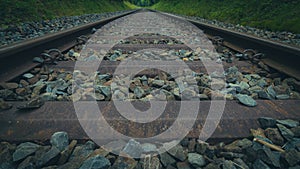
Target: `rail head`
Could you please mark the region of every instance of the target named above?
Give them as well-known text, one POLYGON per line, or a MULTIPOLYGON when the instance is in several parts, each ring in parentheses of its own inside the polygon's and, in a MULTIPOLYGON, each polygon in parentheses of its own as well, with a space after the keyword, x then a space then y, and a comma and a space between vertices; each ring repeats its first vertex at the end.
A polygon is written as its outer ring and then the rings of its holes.
POLYGON ((184 18, 179 16, 163 12, 155 11, 163 15, 179 19, 185 20, 193 24, 200 29, 204 31, 205 34, 211 37, 215 36, 219 36, 223 38, 225 43, 226 42, 235 46, 235 48, 244 49, 255 49, 255 50, 265 54, 266 58, 261 60, 270 67, 275 69, 285 74, 300 80, 300 71, 299 67, 300 57, 300 47, 296 46, 289 45, 284 43, 270 40, 255 36, 231 30, 224 28, 217 27, 217 26, 189 19, 184 18))
POLYGON ((14 43, 9 45, 6 45, 2 47, 0 47, 0 59, 3 59, 10 56, 23 51, 43 44, 47 45, 47 43, 53 40, 58 39, 84 30, 93 29, 91 28, 102 26, 107 23, 118 18, 134 13, 140 10, 141 9, 136 9, 138 10, 129 11, 116 16, 109 17, 102 20, 86 24, 78 26, 65 30, 49 34, 39 37, 19 42, 14 43))
POLYGON ((6 46, 0 48, 0 81, 8 81, 16 74, 27 71, 23 65, 30 65, 26 67, 31 67, 32 67, 32 59, 40 55, 44 51, 49 49, 56 48, 62 51, 66 51, 76 45, 76 38, 82 35, 90 35, 93 28, 99 28, 104 25, 114 20, 133 13, 140 11, 140 9, 136 10, 129 11, 122 14, 91 23, 86 24, 66 30, 43 36, 38 38, 28 40, 6 46))
POLYGON ((227 34, 233 36, 250 41, 262 44, 262 45, 266 45, 270 47, 275 48, 289 52, 299 56, 300 58, 300 47, 294 45, 290 45, 276 41, 274 41, 262 38, 248 34, 239 32, 232 30, 215 26, 215 25, 204 23, 195 20, 184 18, 183 17, 168 13, 152 10, 152 11, 160 13, 167 16, 174 17, 179 19, 186 20, 192 23, 196 26, 197 26, 211 30, 220 32, 224 34, 226 33, 227 34))

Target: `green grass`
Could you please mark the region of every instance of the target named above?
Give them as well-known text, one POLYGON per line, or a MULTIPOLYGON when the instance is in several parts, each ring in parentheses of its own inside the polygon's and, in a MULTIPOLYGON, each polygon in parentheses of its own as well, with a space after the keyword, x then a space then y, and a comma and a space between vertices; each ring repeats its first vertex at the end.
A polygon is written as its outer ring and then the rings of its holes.
POLYGON ((124 3, 128 8, 133 9, 142 8, 133 4, 128 1, 124 1, 124 3))
MULTIPOLYGON (((300 0, 161 0, 150 8, 163 11, 193 16, 199 16, 208 19, 214 19, 225 22, 244 25, 276 31, 290 31, 296 33, 300 33, 300 0)), ((139 8, 127 1, 119 0, 36 0, 28 0, 24 1, 16 0, 0 0, 0 27, 6 27, 9 25, 16 25, 21 22, 44 20, 65 16, 80 15, 90 13, 98 13, 109 12, 139 8)))
POLYGON ((21 22, 32 21, 44 20, 51 19, 63 16, 69 16, 87 14, 94 13, 98 13, 118 11, 130 9, 127 5, 124 4, 123 0, 75 0, 77 1, 69 0, 28 0, 24 1, 16 0, 0 0, 0 27, 6 27, 9 25, 15 25, 21 22))
POLYGON ((214 19, 225 22, 250 26, 275 31, 290 31, 296 33, 300 33, 300 0, 183 0, 159 0, 161 1, 151 7, 153 9, 159 10, 167 12, 175 13, 192 16, 197 16, 202 17, 208 19, 214 19))

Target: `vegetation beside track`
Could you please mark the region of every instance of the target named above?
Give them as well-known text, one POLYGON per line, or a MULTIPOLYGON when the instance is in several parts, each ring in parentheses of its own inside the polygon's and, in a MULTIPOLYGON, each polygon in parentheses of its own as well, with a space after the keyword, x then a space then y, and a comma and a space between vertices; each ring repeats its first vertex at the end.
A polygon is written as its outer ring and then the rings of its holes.
POLYGON ((145 6, 155 3, 151 8, 162 11, 186 15, 193 16, 197 16, 212 20, 214 19, 225 22, 255 27, 263 29, 268 29, 274 31, 290 31, 296 33, 300 33, 300 0, 246 0, 242 1, 238 0, 161 0, 94 0, 81 0, 77 1, 67 0, 62 1, 58 0, 29 0, 25 1, 13 0, 0 0, 0 27, 4 28, 10 25, 15 25, 22 22, 44 20, 65 16, 81 15, 84 14, 110 12, 138 8, 133 3, 145 6))
POLYGON ((69 16, 96 13, 111 12, 124 10, 131 9, 121 0, 80 0, 76 1, 70 0, 28 0, 24 1, 14 0, 0 0, 0 27, 4 28, 10 25, 15 25, 22 22, 31 21, 45 20, 65 16, 69 16))
POLYGON ((134 4, 129 1, 124 1, 124 3, 128 8, 133 9, 142 8, 134 4))
POLYGON ((290 31, 296 33, 300 33, 300 0, 242 0, 244 1, 236 0, 168 0, 161 0, 150 8, 154 9, 167 12, 168 12, 192 16, 197 16, 202 17, 208 19, 214 19, 225 22, 250 26, 259 28, 264 29, 268 29, 274 31, 290 31))
POLYGON ((127 1, 138 6, 143 6, 143 7, 147 6, 151 6, 156 3, 160 1, 158 0, 129 0, 127 1))

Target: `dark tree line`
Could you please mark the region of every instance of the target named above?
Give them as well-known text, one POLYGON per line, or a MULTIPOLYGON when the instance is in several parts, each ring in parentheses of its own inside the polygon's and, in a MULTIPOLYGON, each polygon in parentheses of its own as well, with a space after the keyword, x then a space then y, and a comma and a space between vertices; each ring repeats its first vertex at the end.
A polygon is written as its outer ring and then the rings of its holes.
POLYGON ((131 3, 136 5, 139 6, 145 7, 146 6, 150 6, 158 2, 160 0, 129 0, 130 3, 131 1, 131 3))

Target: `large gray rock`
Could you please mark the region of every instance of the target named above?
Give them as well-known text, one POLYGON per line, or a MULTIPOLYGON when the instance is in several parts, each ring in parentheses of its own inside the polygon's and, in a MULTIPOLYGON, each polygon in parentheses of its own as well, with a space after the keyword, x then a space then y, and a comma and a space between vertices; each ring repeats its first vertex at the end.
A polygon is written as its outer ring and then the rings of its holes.
POLYGON ((155 87, 162 87, 164 85, 164 81, 162 80, 153 80, 152 85, 155 87))
POLYGON ((108 86, 97 86, 98 88, 101 92, 102 93, 107 97, 110 97, 111 95, 111 88, 108 86))
POLYGON ((198 167, 202 167, 206 165, 206 163, 205 159, 202 155, 195 153, 189 153, 188 156, 188 160, 190 164, 196 168, 198 167))
POLYGON ((134 90, 134 92, 135 96, 139 99, 143 97, 145 95, 145 91, 140 87, 136 87, 134 90))
MULTIPOLYGON (((43 164, 39 164, 41 161, 45 154, 50 150, 50 146, 41 146, 41 148, 40 146, 36 152, 35 152, 34 156, 29 156, 18 165, 18 169, 31 169, 39 168, 43 167, 41 165, 43 164)), ((60 152, 57 149, 58 153, 60 152)), ((43 159, 44 160, 49 160, 47 159, 43 159)))
POLYGON ((125 141, 121 140, 116 140, 111 142, 110 142, 102 147, 104 147, 104 148, 115 154, 118 154, 123 150, 127 143, 125 141))
POLYGON ((104 157, 99 155, 98 154, 97 156, 90 158, 84 161, 80 168, 78 169, 108 169, 111 165, 110 161, 104 157))
POLYGON ((290 98, 290 96, 286 94, 279 94, 281 95, 276 95, 276 99, 282 100, 286 100, 290 98))
POLYGON ((164 167, 167 167, 168 166, 176 163, 176 160, 170 155, 166 152, 161 154, 160 155, 160 160, 164 167))
POLYGON ((69 143, 68 148, 61 152, 60 158, 59 159, 57 163, 58 165, 62 165, 62 164, 66 163, 74 149, 77 143, 77 142, 76 140, 72 140, 70 144, 69 143))
POLYGON ((76 146, 69 159, 69 161, 74 161, 72 160, 76 161, 76 160, 84 158, 90 155, 94 150, 96 146, 92 141, 87 141, 84 145, 76 146))
POLYGON ((248 89, 251 93, 257 93, 263 90, 262 89, 260 86, 254 86, 248 89))
POLYGON ((294 136, 294 134, 291 130, 280 124, 277 124, 277 126, 279 130, 280 131, 282 136, 287 140, 291 140, 294 136))
POLYGON ((271 99, 267 92, 263 91, 259 91, 258 93, 258 97, 261 99, 271 99))
POLYGON ((261 79, 257 81, 257 85, 263 88, 263 87, 267 86, 268 83, 267 83, 265 79, 261 79))
POLYGON ((59 157, 60 151, 59 149, 54 146, 52 146, 52 147, 49 151, 44 154, 39 158, 38 159, 36 163, 37 166, 40 167, 52 165, 56 163, 59 157))
POLYGON ((273 87, 271 86, 270 85, 267 89, 267 93, 273 98, 277 97, 276 96, 276 93, 273 87))
POLYGON ((299 126, 299 121, 288 119, 284 119, 286 120, 277 120, 277 123, 279 123, 287 127, 291 128, 299 126))
POLYGON ((158 152, 156 151, 158 151, 156 145, 149 143, 144 143, 143 145, 142 143, 142 148, 144 153, 158 152))
POLYGON ((198 96, 197 92, 194 90, 187 88, 182 92, 182 99, 185 100, 192 100, 196 98, 200 99, 196 96, 198 96))
POLYGON ((61 151, 65 150, 69 144, 69 140, 68 135, 66 132, 57 132, 53 134, 50 141, 51 144, 61 151))
POLYGON ((247 95, 238 94, 237 96, 236 94, 236 96, 240 103, 241 103, 247 106, 251 107, 255 107, 257 104, 255 100, 251 97, 247 95))
POLYGON ((139 158, 141 155, 143 151, 143 149, 140 143, 134 140, 135 139, 130 139, 128 143, 126 145, 123 150, 123 152, 134 158, 139 158))
POLYGON ((272 128, 276 127, 276 120, 272 118, 266 117, 260 117, 258 120, 258 121, 260 124, 261 128, 265 129, 268 128, 272 128))
POLYGON ((182 146, 181 145, 177 145, 172 148, 168 150, 169 155, 170 154, 174 157, 181 161, 184 161, 187 157, 187 152, 185 151, 184 150, 182 146))
POLYGON ((273 152, 268 148, 264 146, 263 148, 257 151, 258 157, 267 164, 268 164, 277 168, 280 168, 280 154, 277 153, 279 152, 273 152))
POLYGON ((239 145, 239 140, 235 141, 231 143, 224 146, 223 148, 226 152, 241 153, 242 153, 242 146, 244 145, 239 145))
POLYGON ((18 146, 17 147, 16 151, 13 154, 13 161, 18 161, 23 159, 32 154, 36 152, 40 146, 40 145, 35 144, 30 142, 24 142, 26 143, 22 143, 18 146))
POLYGON ((243 81, 241 81, 239 85, 241 89, 241 90, 248 89, 250 87, 248 83, 243 81))

